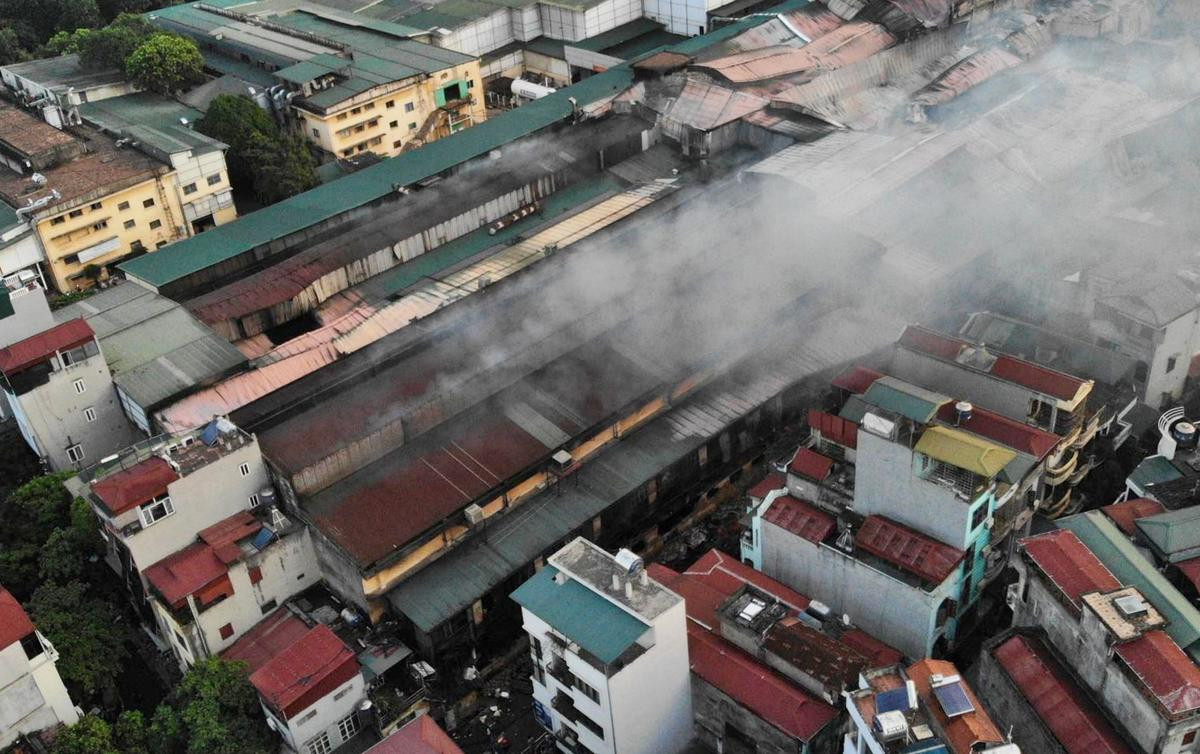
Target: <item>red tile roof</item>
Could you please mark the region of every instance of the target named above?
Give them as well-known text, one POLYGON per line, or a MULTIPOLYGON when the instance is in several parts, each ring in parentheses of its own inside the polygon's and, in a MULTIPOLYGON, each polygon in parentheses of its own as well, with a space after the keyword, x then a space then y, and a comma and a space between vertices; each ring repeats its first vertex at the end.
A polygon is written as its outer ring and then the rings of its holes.
POLYGON ((809 503, 790 496, 782 496, 773 501, 763 516, 763 519, 787 531, 811 542, 818 543, 826 539, 836 528, 836 520, 834 516, 818 509, 809 503))
POLYGON ((33 633, 35 628, 23 607, 7 589, 0 587, 0 650, 1 650, 33 633))
POLYGON ((808 742, 839 716, 836 709, 816 699, 730 643, 694 624, 688 623, 688 646, 692 672, 698 677, 718 689, 754 714, 795 739, 808 742))
POLYGON ((810 449, 801 447, 796 452, 789 466, 789 472, 818 481, 822 481, 828 477, 833 467, 833 460, 810 449))
POLYGON ((217 555, 214 549, 206 543, 198 542, 174 553, 146 569, 145 576, 149 582, 169 605, 178 606, 188 597, 211 585, 227 579, 227 566, 217 555))
POLYGON ((1134 754, 1083 689, 1077 684, 1067 671, 1049 652, 1041 640, 1021 635, 1015 635, 991 651, 994 657, 1020 691, 1023 696, 1068 754, 1134 754))
MULTIPOLYGON (((1006 355, 998 355, 988 372, 992 375, 1035 391, 1064 400, 1072 400, 1086 381, 1074 376, 1041 366, 1034 363, 1006 355)), ((966 341, 915 325, 909 325, 897 342, 906 348, 946 360, 956 360, 963 348, 973 345, 966 341)))
POLYGON ((228 648, 220 654, 226 660, 247 662, 248 672, 252 674, 280 653, 297 642, 309 632, 309 626, 285 607, 276 610, 269 616, 260 622, 228 648))
POLYGON ((1200 592, 1200 557, 1196 558, 1177 562, 1173 564, 1188 581, 1200 592))
POLYGON ((853 449, 857 447, 857 439, 858 425, 840 417, 811 408, 808 413, 808 423, 813 430, 819 432, 823 438, 831 442, 853 449))
POLYGON ((782 474, 775 472, 771 472, 761 481, 756 484, 747 491, 748 496, 761 500, 765 498, 769 492, 780 489, 786 488, 786 480, 782 474))
POLYGON ((965 551, 947 545, 880 515, 869 515, 854 537, 856 545, 876 556, 927 581, 938 584, 950 576, 965 556, 965 551))
POLYGON ((167 491, 168 485, 181 477, 164 459, 152 457, 133 466, 110 475, 93 483, 90 488, 111 515, 119 515, 134 507, 142 504, 167 491))
POLYGON ((1110 519, 1126 534, 1132 536, 1136 531, 1135 523, 1137 519, 1149 517, 1164 512, 1165 508, 1160 502, 1150 499, 1136 498, 1102 507, 1101 511, 1110 519))
POLYGON ((855 394, 863 394, 878 379, 884 375, 880 372, 866 367, 856 365, 844 371, 832 381, 832 385, 855 394))
POLYGON ((76 318, 0 349, 0 372, 10 375, 20 372, 46 360, 57 351, 67 350, 80 346, 94 338, 94 332, 84 319, 76 318))
POLYGON ((943 676, 960 675, 954 663, 942 660, 924 659, 907 668, 907 676, 915 683, 918 695, 945 735, 953 754, 970 754, 975 751, 978 744, 985 743, 1001 744, 1006 740, 987 714, 970 686, 964 682, 962 686, 975 711, 949 718, 933 696, 931 676, 938 673, 943 676))
POLYGON ((684 575, 660 564, 654 563, 647 566, 647 575, 683 598, 688 619, 715 633, 720 633, 720 623, 717 612, 722 603, 728 598, 728 594, 697 578, 684 575))
POLYGON ((299 640, 275 656, 251 675, 250 680, 269 707, 283 715, 285 720, 290 719, 345 683, 359 673, 359 666, 354 653, 328 626, 318 624, 299 640))
POLYGON ((1061 529, 1021 540, 1020 544, 1027 558, 1034 563, 1071 603, 1077 613, 1082 609, 1081 596, 1094 592, 1108 592, 1121 587, 1120 582, 1072 531, 1061 529))
POLYGON ((1165 631, 1155 630, 1146 633, 1136 640, 1116 645, 1115 650, 1159 704, 1171 716, 1194 712, 1200 708, 1200 669, 1165 631))
POLYGON ((942 405, 938 413, 938 419, 945 423, 957 426, 965 431, 988 439, 1007 447, 1029 455, 1041 460, 1053 450, 1061 440, 1059 436, 977 406, 973 407, 970 419, 958 423, 954 401, 942 405))
POLYGON ((429 714, 423 714, 400 728, 392 734, 367 750, 366 754, 463 754, 462 750, 454 742, 437 724, 429 714))

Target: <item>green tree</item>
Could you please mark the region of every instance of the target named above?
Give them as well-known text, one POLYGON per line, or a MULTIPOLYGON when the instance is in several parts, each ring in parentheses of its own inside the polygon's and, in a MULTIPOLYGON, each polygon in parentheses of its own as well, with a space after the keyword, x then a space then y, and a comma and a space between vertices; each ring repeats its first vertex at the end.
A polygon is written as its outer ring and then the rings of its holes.
POLYGON ((0 582, 20 601, 27 600, 40 583, 39 570, 40 548, 34 544, 0 544, 0 582))
POLYGON ((91 29, 81 28, 70 32, 63 30, 56 32, 45 44, 41 52, 48 56, 55 56, 78 53, 81 51, 85 40, 95 32, 91 29))
POLYGON ((118 718, 113 728, 113 739, 115 744, 123 754, 150 754, 151 749, 148 729, 143 712, 136 710, 125 710, 118 718))
POLYGON ((212 100, 206 113, 195 125, 198 131, 229 146, 226 157, 232 183, 239 187, 252 187, 256 168, 246 160, 246 151, 257 135, 273 140, 278 137, 278 128, 272 116, 245 95, 220 94, 212 100))
POLYGON ((174 708, 166 704, 160 704, 155 710, 147 731, 147 740, 149 749, 156 754, 173 754, 184 751, 184 737, 183 724, 174 708))
POLYGON ((86 586, 78 581, 65 584, 45 583, 35 591, 28 605, 29 613, 41 632, 54 644, 60 655, 57 668, 64 682, 86 698, 103 690, 111 690, 127 653, 125 646, 128 630, 111 604, 88 594, 86 586))
POLYGON ((320 184, 316 174, 316 162, 305 141, 299 135, 288 133, 273 140, 260 136, 255 137, 244 156, 254 171, 253 189, 256 195, 262 203, 271 204, 315 187, 320 184))
POLYGON ((7 25, 0 25, 0 65, 6 65, 23 61, 30 58, 30 54, 23 46, 20 38, 15 29, 7 25))
POLYGON ((37 477, 13 491, 5 502, 0 516, 5 523, 0 529, 0 544, 23 545, 30 544, 39 547, 47 540, 54 529, 70 525, 71 497, 62 482, 75 472, 64 472, 37 477))
POLYGON ((121 750, 114 744, 112 727, 100 717, 90 714, 83 717, 74 725, 59 732, 55 739, 52 750, 52 754, 121 754, 121 750))
POLYGON ((44 39, 49 37, 56 31, 98 27, 103 23, 96 0, 26 0, 27 13, 23 17, 28 18, 33 25, 40 30, 44 39))
POLYGON ((143 17, 124 13, 103 29, 87 31, 76 43, 83 65, 88 68, 112 68, 125 69, 126 61, 141 44, 155 34, 155 28, 143 17))
POLYGON ((163 93, 173 92, 202 79, 203 59, 195 42, 189 39, 168 33, 156 33, 143 41, 125 60, 126 74, 133 82, 144 88, 163 93))
POLYGON ((80 552, 73 530, 60 528, 53 531, 39 552, 38 570, 41 581, 62 584, 81 579, 85 572, 85 554, 80 552))
POLYGON ((245 663, 228 661, 218 658, 208 658, 198 662, 190 669, 176 689, 176 707, 185 728, 188 754, 252 754, 265 753, 273 748, 274 740, 262 716, 256 692, 249 682, 245 663))

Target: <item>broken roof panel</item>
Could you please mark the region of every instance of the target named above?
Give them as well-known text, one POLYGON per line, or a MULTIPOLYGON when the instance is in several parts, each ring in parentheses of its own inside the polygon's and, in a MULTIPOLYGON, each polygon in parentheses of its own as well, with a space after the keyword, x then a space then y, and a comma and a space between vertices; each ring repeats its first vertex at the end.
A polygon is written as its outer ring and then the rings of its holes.
POLYGON ((708 77, 689 72, 682 90, 662 117, 705 132, 738 120, 753 112, 765 109, 769 100, 749 94, 738 92, 718 84, 708 77))
POLYGON ((928 582, 938 585, 951 576, 965 556, 965 551, 947 545, 880 515, 869 515, 855 535, 855 545, 903 570, 913 574, 928 582))
POLYGON ((747 84, 803 74, 810 78, 823 71, 832 70, 863 60, 895 44, 896 38, 880 25, 867 22, 853 22, 838 27, 800 48, 784 45, 779 45, 751 50, 697 63, 696 67, 712 72, 735 84, 747 84))
POLYGON ((1146 633, 1136 640, 1116 645, 1115 652, 1129 667, 1169 717, 1183 716, 1200 708, 1200 669, 1164 630, 1154 630, 1146 633))

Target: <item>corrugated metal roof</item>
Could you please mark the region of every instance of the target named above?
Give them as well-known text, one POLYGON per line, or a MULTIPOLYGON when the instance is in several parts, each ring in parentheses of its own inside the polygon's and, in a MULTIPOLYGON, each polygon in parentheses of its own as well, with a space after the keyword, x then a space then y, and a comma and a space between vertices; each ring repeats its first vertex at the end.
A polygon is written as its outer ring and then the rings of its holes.
MULTIPOLYGON (((165 401, 211 383, 245 364, 247 359, 234 346, 218 336, 173 301, 137 285, 127 284, 110 288, 55 312, 56 318, 82 316, 95 331, 115 382, 143 408, 151 409, 165 401)), ((212 417, 207 413, 190 428, 212 417)))
POLYGON ((747 495, 752 498, 756 498, 762 500, 766 495, 772 491, 786 488, 786 480, 784 476, 777 472, 771 472, 762 480, 747 490, 747 495))
POLYGON ((961 431, 982 437, 1030 456, 1040 461, 1056 447, 1061 440, 1059 436, 1025 423, 1014 420, 992 411, 973 406, 970 418, 960 422, 954 402, 948 402, 942 406, 938 413, 938 420, 953 425, 961 431))
POLYGON ((1133 536, 1136 532, 1135 522, 1139 519, 1148 517, 1164 512, 1164 507, 1159 501, 1142 498, 1136 498, 1105 506, 1099 509, 1108 517, 1128 536, 1133 536))
POLYGON ((708 77, 694 73, 688 73, 682 90, 663 114, 664 118, 705 132, 737 120, 767 107, 769 100, 750 94, 739 92, 718 84, 708 77))
POLYGON ((404 725, 378 743, 366 750, 366 754, 463 754, 462 750, 438 725, 429 714, 422 714, 404 725))
POLYGON ((836 518, 806 502, 790 496, 782 496, 773 501, 763 516, 763 520, 771 523, 810 542, 819 543, 825 540, 837 527, 836 518))
POLYGON ((836 27, 802 47, 780 45, 750 50, 695 64, 699 68, 709 70, 735 84, 744 84, 804 74, 812 75, 827 70, 832 70, 864 59, 896 43, 896 38, 880 25, 867 22, 853 22, 836 27))
POLYGON ((268 705, 289 719, 359 673, 359 665, 352 650, 326 625, 318 624, 296 642, 279 653, 251 675, 250 680, 268 705))
POLYGON ((91 486, 92 491, 111 515, 116 516, 167 491, 168 485, 181 477, 163 458, 151 457, 134 465, 96 481, 91 486))
POLYGON ((1200 708, 1200 669, 1169 635, 1169 629, 1151 631, 1132 641, 1115 645, 1115 652, 1129 667, 1166 713, 1172 718, 1189 714, 1200 708))
POLYGON ((1060 519, 1055 522, 1058 527, 1074 532, 1082 543, 1093 552, 1124 585, 1136 587, 1169 621, 1164 631, 1182 647, 1190 650, 1200 637, 1200 612, 1139 552, 1125 535, 1100 511, 1092 511, 1060 519))
POLYGON ((1106 593, 1118 588, 1122 585, 1108 568, 1073 532, 1061 529, 1021 540, 1019 545, 1026 556, 1061 593, 1077 614, 1082 608, 1082 595, 1094 592, 1106 593))
POLYGON ((1 650, 31 634, 36 629, 22 606, 8 590, 0 585, 0 650, 1 650))
POLYGON ((966 555, 964 551, 947 545, 881 515, 869 515, 854 537, 856 546, 932 584, 940 584, 950 577, 966 555))
POLYGON ((190 596, 219 580, 225 578, 228 571, 227 566, 217 555, 213 547, 203 542, 197 542, 155 563, 146 569, 145 578, 169 606, 177 607, 190 596))
MULTIPOLYGON (((1141 532, 1157 549, 1161 553, 1169 557, 1175 554, 1200 548, 1200 505, 1156 514, 1147 513, 1136 522, 1136 526, 1141 532)), ((1149 503, 1154 501, 1143 501, 1149 503)))
POLYGON ((225 660, 247 662, 247 672, 252 674, 277 655, 298 641, 308 633, 309 627, 304 621, 297 617, 286 606, 277 609, 269 616, 258 623, 232 645, 220 654, 225 660))
POLYGON ((827 457, 808 448, 801 447, 795 453, 789 466, 789 471, 821 482, 828 477, 833 465, 833 459, 827 457))
POLYGON ((87 322, 80 318, 73 318, 62 322, 47 330, 14 343, 0 350, 0 373, 12 375, 49 359, 58 351, 68 350, 84 344, 93 339, 94 332, 87 322))
POLYGON ((952 401, 949 397, 919 387, 890 376, 885 376, 879 378, 868 387, 861 399, 867 403, 908 418, 916 422, 924 424, 929 423, 942 405, 952 401))
POLYGON ((860 395, 866 392, 874 382, 884 376, 881 372, 860 365, 856 365, 843 372, 831 381, 832 385, 851 393, 860 395))
POLYGON ((1133 754, 1133 750, 1126 744, 1088 694, 1052 654, 1041 639, 1018 634, 992 649, 992 654, 1046 727, 1052 732, 1066 754, 1133 754))
POLYGON ((808 416, 808 423, 811 429, 820 433, 823 439, 853 449, 857 448, 857 435, 858 427, 857 423, 845 419, 816 409, 809 409, 808 416))
POLYGON ((633 79, 632 70, 623 66, 589 77, 584 81, 407 153, 400 155, 225 224, 120 265, 122 271, 157 288, 315 224, 393 193, 396 186, 407 186, 454 167, 563 120, 575 110, 570 97, 581 107, 621 92, 633 79))
POLYGON ((1166 458, 1162 456, 1155 455, 1147 458, 1140 462, 1129 477, 1129 481, 1143 490, 1146 490, 1154 485, 1182 478, 1185 475, 1166 458))
POLYGON ((799 686, 783 678, 738 648, 694 624, 688 623, 688 649, 692 672, 699 678, 715 687, 779 730, 801 741, 808 742, 838 717, 838 711, 804 692, 799 686))
POLYGON ((650 628, 648 624, 570 577, 560 584, 555 578, 559 571, 552 566, 546 566, 525 582, 511 594, 512 599, 605 664, 612 664, 650 628))
POLYGON ((930 457, 989 479, 996 477, 1016 456, 1015 452, 989 442, 979 437, 953 428, 941 426, 933 426, 926 429, 915 447, 916 452, 921 453, 930 457))

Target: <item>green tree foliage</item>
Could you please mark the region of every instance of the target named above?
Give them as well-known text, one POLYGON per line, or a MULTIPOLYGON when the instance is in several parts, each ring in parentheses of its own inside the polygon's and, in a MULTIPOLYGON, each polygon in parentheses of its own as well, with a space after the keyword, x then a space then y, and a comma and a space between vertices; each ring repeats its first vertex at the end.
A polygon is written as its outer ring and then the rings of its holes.
POLYGON ((160 704, 156 709, 147 729, 146 738, 150 750, 156 754, 172 754, 176 752, 182 752, 185 748, 185 742, 183 724, 174 708, 165 704, 160 704))
POLYGON ((16 30, 10 26, 0 24, 0 65, 6 65, 23 61, 31 57, 29 53, 24 47, 16 30))
POLYGON ((181 36, 165 33, 156 33, 141 42, 125 60, 125 71, 130 80, 143 88, 162 93, 170 93, 202 80, 203 58, 195 42, 181 36))
POLYGON ((98 716, 89 714, 83 717, 74 725, 59 732, 54 742, 53 754, 121 754, 121 750, 115 745, 112 726, 98 716))
POLYGON ((143 713, 137 710, 125 710, 118 718, 113 728, 113 740, 121 752, 125 754, 150 754, 152 750, 150 746, 149 730, 143 713))
POLYGON ((81 63, 88 68, 112 68, 125 69, 126 61, 141 44, 155 34, 155 28, 141 16, 126 14, 120 16, 105 28, 96 30, 86 30, 76 44, 81 57, 81 63))
POLYGON ((263 719, 256 692, 249 682, 245 663, 228 661, 218 658, 207 658, 192 667, 176 689, 176 707, 186 733, 188 754, 255 754, 271 750, 274 740, 263 719))
POLYGON ((270 204, 314 187, 319 183, 316 173, 316 162, 305 141, 297 135, 280 130, 271 116, 247 97, 240 95, 218 95, 212 102, 205 116, 196 123, 199 131, 228 145, 227 162, 234 185, 240 188, 251 187, 260 201, 270 204))
POLYGON ((253 188, 258 199, 265 204, 274 203, 320 185, 316 173, 316 163, 305 141, 297 134, 287 133, 274 140, 269 140, 264 137, 256 137, 245 153, 245 158, 254 168, 253 188))
POLYGON ((32 620, 60 653, 57 668, 64 682, 83 696, 90 696, 106 689, 111 689, 127 654, 125 646, 127 628, 112 604, 90 595, 86 586, 76 580, 65 584, 46 583, 35 591, 28 605, 32 620))
MULTIPOLYGON (((62 482, 71 472, 38 477, 19 487, 11 493, 0 508, 0 520, 6 522, 0 528, 0 582, 20 600, 27 600, 41 581, 39 563, 43 549, 57 529, 72 529, 78 521, 81 528, 87 519, 73 513, 71 498, 62 482)), ((96 528, 94 520, 87 525, 91 533, 82 528, 74 540, 90 550, 75 557, 83 557, 96 552, 96 528)))

